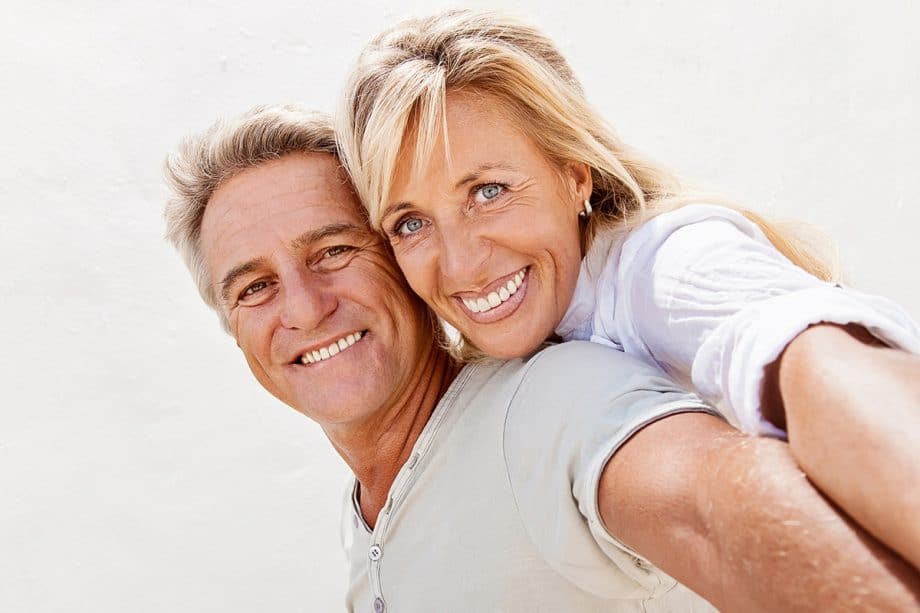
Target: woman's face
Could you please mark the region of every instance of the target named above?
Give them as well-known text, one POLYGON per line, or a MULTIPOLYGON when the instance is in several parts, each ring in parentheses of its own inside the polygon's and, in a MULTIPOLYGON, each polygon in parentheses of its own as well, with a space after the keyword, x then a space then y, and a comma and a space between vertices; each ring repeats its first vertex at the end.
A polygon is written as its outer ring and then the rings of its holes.
POLYGON ((453 92, 446 97, 446 121, 449 159, 441 135, 425 168, 413 169, 415 135, 410 132, 394 177, 393 186, 381 217, 382 227, 413 290, 441 316, 487 354, 502 358, 520 357, 532 351, 551 334, 565 312, 573 294, 581 258, 579 217, 583 202, 591 193, 590 169, 580 163, 561 168, 549 161, 495 99, 483 94, 453 92))

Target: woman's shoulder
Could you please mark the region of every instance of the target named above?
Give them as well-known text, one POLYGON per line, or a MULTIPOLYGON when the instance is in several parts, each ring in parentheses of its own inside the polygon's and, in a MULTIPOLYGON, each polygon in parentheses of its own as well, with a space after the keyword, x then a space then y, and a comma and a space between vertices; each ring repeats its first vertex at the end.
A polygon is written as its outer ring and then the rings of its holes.
POLYGON ((737 209, 722 205, 703 203, 695 203, 681 206, 652 216, 627 234, 623 241, 623 249, 636 248, 641 244, 648 243, 660 244, 675 232, 688 226, 696 226, 711 227, 714 223, 724 228, 727 223, 751 237, 759 240, 765 238, 758 225, 737 209))
POLYGON ((700 202, 683 205, 660 212, 653 212, 644 221, 625 231, 621 227, 600 231, 595 238, 585 259, 588 268, 594 277, 600 276, 602 269, 605 275, 630 264, 641 254, 653 254, 678 231, 685 241, 705 241, 712 238, 713 232, 721 236, 726 231, 735 232, 761 243, 769 242, 760 227, 739 210, 729 206, 700 202))

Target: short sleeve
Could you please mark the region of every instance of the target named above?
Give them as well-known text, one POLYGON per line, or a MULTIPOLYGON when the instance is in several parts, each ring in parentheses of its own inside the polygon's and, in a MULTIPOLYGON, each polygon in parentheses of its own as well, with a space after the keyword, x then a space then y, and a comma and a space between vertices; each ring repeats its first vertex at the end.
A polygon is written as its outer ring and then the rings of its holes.
POLYGON ((527 533, 548 563, 580 588, 611 599, 654 598, 673 588, 676 582, 619 541, 603 525, 598 511, 597 492, 601 474, 609 459, 635 432, 657 420, 680 412, 715 412, 692 394, 679 388, 661 372, 620 352, 592 343, 574 341, 550 347, 533 357, 509 407, 504 430, 504 454, 512 490, 527 533))
POLYGON ((689 380, 706 401, 719 404, 731 421, 747 432, 785 436, 762 417, 760 402, 765 369, 799 333, 815 323, 860 324, 888 345, 917 353, 920 349, 920 330, 905 311, 889 300, 823 282, 792 263, 771 244, 755 224, 736 211, 722 207, 689 206, 655 218, 636 231, 623 245, 618 274, 615 324, 625 350, 658 365, 680 380, 689 380))

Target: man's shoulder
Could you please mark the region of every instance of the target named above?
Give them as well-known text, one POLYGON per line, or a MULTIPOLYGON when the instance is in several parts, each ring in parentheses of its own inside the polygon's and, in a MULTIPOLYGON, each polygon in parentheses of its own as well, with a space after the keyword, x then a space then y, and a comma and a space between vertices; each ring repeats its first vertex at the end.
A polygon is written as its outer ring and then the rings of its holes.
POLYGON ((461 375, 461 393, 470 405, 490 405, 492 411, 500 404, 510 415, 524 409, 529 419, 546 419, 553 422, 574 420, 579 415, 590 420, 591 416, 617 405, 634 405, 642 398, 641 404, 665 402, 676 399, 699 401, 691 394, 676 384, 662 371, 622 352, 599 344, 581 341, 571 341, 562 343, 547 343, 532 354, 519 359, 503 360, 491 359, 465 368, 461 375))
POLYGON ((574 341, 546 347, 524 360, 517 389, 503 417, 502 448, 508 479, 522 523, 544 559, 582 589, 617 597, 646 598, 674 583, 659 570, 638 564, 636 555, 605 531, 599 517, 596 503, 599 480, 609 458, 637 431, 653 421, 678 412, 703 410, 699 400, 672 382, 663 372, 614 349, 594 343, 574 341))
POLYGON ((646 376, 652 378, 665 376, 661 371, 617 350, 594 343, 583 341, 546 342, 527 356, 509 360, 489 359, 466 366, 463 372, 469 380, 463 386, 480 386, 487 380, 517 387, 525 383, 528 389, 538 390, 543 387, 564 387, 597 384, 609 386, 619 380, 626 382, 631 378, 646 376))
POLYGON ((550 432, 565 430, 578 437, 597 429, 600 422, 615 430, 634 421, 643 421, 651 416, 669 412, 678 407, 700 406, 702 402, 693 394, 678 385, 659 369, 609 347, 589 342, 572 341, 548 346, 525 359, 516 382, 515 390, 507 408, 508 416, 507 426, 514 424, 531 432, 540 429, 550 432))
POLYGON ((637 386, 642 389, 658 389, 667 390, 676 389, 676 384, 661 370, 621 351, 596 343, 584 341, 570 341, 565 343, 546 344, 538 351, 526 358, 526 366, 522 373, 528 382, 528 387, 557 386, 576 389, 593 390, 598 388, 627 390, 637 386))

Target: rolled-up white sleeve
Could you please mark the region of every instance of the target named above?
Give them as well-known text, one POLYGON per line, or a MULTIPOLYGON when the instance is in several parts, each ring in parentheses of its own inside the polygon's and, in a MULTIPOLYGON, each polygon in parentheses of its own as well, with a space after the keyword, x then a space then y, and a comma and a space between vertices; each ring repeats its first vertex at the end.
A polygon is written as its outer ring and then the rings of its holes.
POLYGON ((786 346, 803 330, 815 323, 858 324, 890 346, 920 354, 920 329, 904 310, 889 300, 826 283, 805 272, 776 250, 754 223, 731 209, 709 206, 691 206, 657 217, 641 227, 624 242, 617 273, 614 325, 626 352, 645 358, 682 380, 689 378, 704 400, 718 404, 729 419, 747 432, 780 436, 785 434, 763 419, 760 403, 765 368, 776 360, 786 346))

